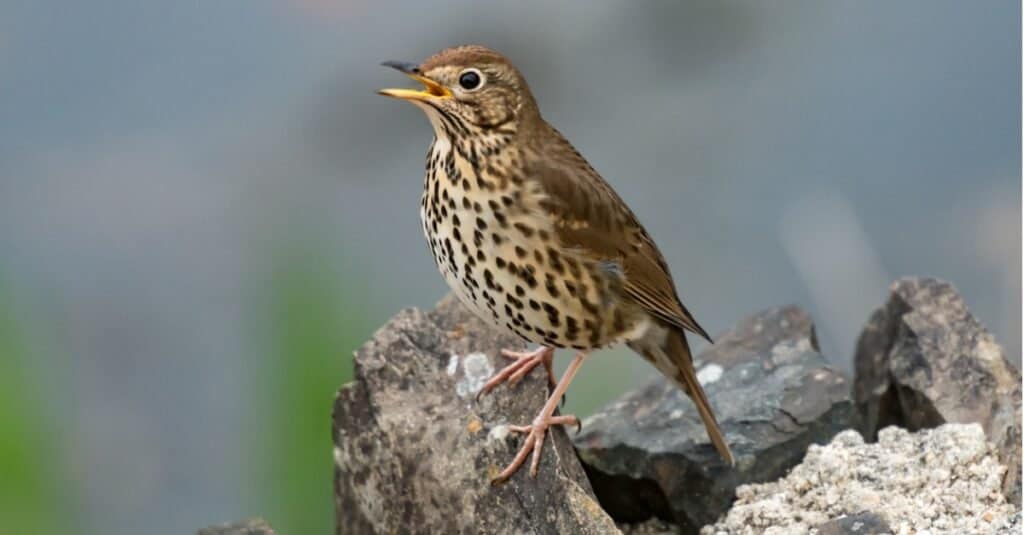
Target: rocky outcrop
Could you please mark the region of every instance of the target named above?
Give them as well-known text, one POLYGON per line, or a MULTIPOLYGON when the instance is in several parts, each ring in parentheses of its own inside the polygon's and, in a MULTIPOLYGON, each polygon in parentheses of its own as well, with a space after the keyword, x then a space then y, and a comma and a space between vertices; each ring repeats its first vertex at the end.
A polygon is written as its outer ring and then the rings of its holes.
MULTIPOLYGON (((821 356, 810 317, 795 306, 772 309, 743 320, 695 359, 699 375, 737 459, 736 466, 725 465, 709 442, 692 402, 674 385, 660 377, 631 392, 584 421, 583 431, 572 442, 561 428, 552 430, 535 480, 524 469, 503 486, 492 487, 489 480, 516 454, 522 438, 510 433, 508 425, 530 422, 547 397, 546 378, 539 368, 514 387, 501 387, 478 402, 474 396, 500 363, 498 349, 521 347, 519 340, 498 334, 449 298, 432 311, 406 310, 394 317, 355 356, 355 380, 338 391, 333 418, 337 533, 515 533, 746 534, 999 533, 1020 533, 1021 376, 950 285, 934 279, 903 279, 893 284, 887 303, 872 315, 858 342, 852 385, 821 356)), ((201 529, 200 535, 274 535, 268 524, 258 520, 201 529)))
POLYGON ((990 441, 997 446, 1000 459, 1009 469, 1003 487, 1004 494, 1019 507, 1021 495, 1021 374, 1008 361, 992 335, 979 323, 950 283, 930 278, 907 278, 896 281, 891 287, 888 302, 873 313, 858 342, 855 360, 855 394, 863 435, 872 440, 883 426, 896 425, 912 430, 936 427, 947 422, 980 423, 990 441))
POLYGON ((498 349, 522 347, 521 341, 495 332, 449 298, 432 311, 406 310, 396 316, 355 354, 355 381, 339 390, 334 410, 336 512, 338 533, 618 533, 616 526, 598 504, 565 431, 553 428, 544 449, 539 474, 534 480, 524 468, 505 484, 495 487, 488 483, 516 453, 522 439, 508 432, 508 424, 529 423, 546 400, 548 386, 540 368, 512 388, 502 387, 475 403, 475 395, 499 364, 498 349))
MULTIPOLYGON (((1001 482, 1005 470, 978 424, 947 424, 938 428, 912 433, 892 426, 878 432, 878 443, 865 443, 858 432, 851 430, 841 433, 827 446, 811 446, 804 461, 780 481, 742 486, 737 491, 738 501, 722 520, 701 530, 702 535, 818 533, 861 533, 841 530, 852 523, 841 519, 869 515, 884 522, 895 533, 992 533, 1010 520, 1016 509, 1006 501, 1001 491, 1001 482)), ((869 524, 861 522, 862 530, 869 524)))
POLYGON ((829 365, 818 349, 811 318, 795 306, 768 310, 747 319, 717 339, 715 344, 697 357, 698 374, 737 460, 736 467, 727 466, 712 447, 694 405, 678 387, 661 377, 615 401, 585 421, 575 442, 602 505, 619 521, 638 522, 653 516, 670 519, 690 533, 715 520, 731 505, 737 485, 778 478, 802 459, 809 444, 826 442, 837 433, 854 425, 849 381, 829 365))

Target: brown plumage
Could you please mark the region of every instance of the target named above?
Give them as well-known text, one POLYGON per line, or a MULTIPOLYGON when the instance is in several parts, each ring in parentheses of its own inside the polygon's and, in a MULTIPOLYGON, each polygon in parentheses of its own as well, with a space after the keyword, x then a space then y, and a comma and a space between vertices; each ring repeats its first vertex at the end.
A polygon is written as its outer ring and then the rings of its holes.
POLYGON ((681 302, 665 259, 633 213, 611 187, 558 131, 545 122, 521 73, 502 55, 478 45, 446 49, 420 64, 385 62, 424 84, 424 90, 387 89, 380 93, 412 102, 426 112, 436 135, 428 154, 421 213, 424 233, 441 273, 460 299, 474 312, 542 348, 528 353, 503 352, 515 361, 489 381, 482 393, 506 381, 516 381, 541 363, 546 367, 554 391, 533 424, 512 429, 528 434, 524 445, 511 465, 496 478, 499 483, 511 476, 533 450, 531 473, 536 473, 545 432, 550 425, 579 423, 573 416, 554 416, 558 401, 589 351, 624 342, 682 388, 696 404, 713 444, 730 465, 733 458, 696 376, 684 330, 709 338, 681 302), (554 348, 572 348, 580 351, 559 383, 554 383, 550 366, 554 348))

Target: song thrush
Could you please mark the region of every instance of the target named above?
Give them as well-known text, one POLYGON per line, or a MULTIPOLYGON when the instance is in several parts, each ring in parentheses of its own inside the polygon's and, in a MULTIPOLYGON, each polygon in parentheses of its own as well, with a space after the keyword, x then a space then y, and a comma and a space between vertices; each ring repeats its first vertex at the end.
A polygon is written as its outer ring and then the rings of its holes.
POLYGON ((536 474, 546 431, 550 425, 579 424, 575 416, 554 416, 557 405, 589 352, 618 343, 625 343, 683 389, 697 406, 711 440, 727 463, 734 460, 695 372, 684 330, 710 339, 680 301, 668 267, 656 245, 626 204, 566 139, 543 119, 523 75, 502 55, 482 46, 461 46, 440 51, 421 64, 384 62, 423 84, 423 90, 383 89, 380 94, 407 100, 425 111, 436 134, 427 155, 426 174, 420 209, 423 230, 438 268, 459 299, 479 316, 541 347, 529 352, 502 351, 515 361, 487 382, 482 394, 505 382, 516 382, 540 364, 546 368, 553 392, 532 423, 511 428, 527 435, 520 452, 494 482, 504 482, 521 466, 532 450, 531 476, 536 474), (555 348, 572 348, 578 352, 557 384, 550 367, 555 348))

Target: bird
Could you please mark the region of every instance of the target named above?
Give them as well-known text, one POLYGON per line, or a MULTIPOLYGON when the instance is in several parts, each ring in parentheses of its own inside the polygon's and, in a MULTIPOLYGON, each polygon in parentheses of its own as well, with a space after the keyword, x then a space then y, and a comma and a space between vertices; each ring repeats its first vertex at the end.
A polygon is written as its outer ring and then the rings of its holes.
POLYGON ((438 269, 460 301, 482 319, 538 348, 526 351, 502 350, 500 354, 512 361, 486 382, 477 397, 505 383, 515 384, 539 365, 547 371, 550 395, 532 422, 508 428, 526 436, 520 449, 508 466, 492 479, 493 485, 505 482, 522 467, 531 453, 530 476, 536 476, 546 435, 551 426, 581 425, 576 415, 555 415, 561 399, 586 358, 596 350, 624 343, 685 392, 695 404, 711 442, 728 465, 734 465, 734 457, 697 376, 686 332, 712 340, 682 303, 662 253, 628 205, 560 132, 545 120, 523 75, 506 56, 481 45, 463 45, 441 50, 420 63, 393 61, 382 62, 422 84, 422 89, 380 89, 379 94, 410 102, 426 113, 435 135, 428 150, 420 211, 422 229, 438 269), (573 349, 576 355, 557 382, 551 364, 556 349, 573 349))

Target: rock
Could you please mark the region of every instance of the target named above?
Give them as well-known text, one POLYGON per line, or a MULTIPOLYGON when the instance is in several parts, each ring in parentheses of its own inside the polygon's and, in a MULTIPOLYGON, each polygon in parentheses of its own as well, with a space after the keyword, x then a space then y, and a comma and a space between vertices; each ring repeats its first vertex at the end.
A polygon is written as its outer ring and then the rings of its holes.
POLYGON ((883 517, 875 513, 865 511, 860 513, 841 517, 825 522, 817 527, 818 535, 886 535, 893 532, 883 517))
POLYGON ((504 485, 494 487, 488 482, 514 457, 523 439, 508 432, 507 425, 529 423, 541 408, 547 395, 546 379, 540 367, 515 387, 502 386, 475 403, 474 396, 499 363, 498 349, 522 347, 522 341, 495 333, 449 297, 430 313, 407 309, 393 318, 355 356, 355 381, 339 389, 334 410, 335 497, 338 533, 600 533, 619 533, 613 522, 599 506, 565 431, 553 429, 545 445, 538 477, 530 479, 527 466, 504 485))
POLYGON ((260 518, 254 518, 242 522, 221 524, 201 529, 198 531, 198 535, 275 535, 274 531, 264 519, 260 518))
POLYGON ((586 420, 575 442, 602 505, 617 521, 638 522, 653 516, 673 520, 686 532, 693 532, 722 515, 733 501, 736 487, 746 482, 774 480, 802 459, 809 443, 825 443, 838 432, 853 425, 854 410, 848 380, 828 366, 818 349, 812 322, 805 312, 793 306, 768 310, 742 321, 697 358, 699 375, 738 462, 734 468, 727 467, 711 445, 693 403, 674 385, 661 377, 619 399, 586 420))
POLYGON ((678 527, 664 520, 654 517, 643 522, 637 523, 619 523, 618 527, 624 535, 676 535, 679 531, 678 527))
POLYGON ((996 529, 992 532, 996 535, 1020 535, 1022 532, 1022 526, 1021 511, 1017 511, 1014 515, 996 523, 996 529))
POLYGON ((891 285, 889 299, 885 306, 874 312, 859 339, 856 352, 854 389, 863 434, 871 439, 883 426, 896 425, 913 430, 935 427, 947 422, 980 422, 990 441, 997 446, 1001 461, 1010 468, 1002 491, 1019 508, 1021 501, 1021 374, 1008 361, 992 335, 974 318, 951 284, 928 278, 905 278, 891 285))
POLYGON ((866 443, 855 430, 843 431, 827 446, 811 446, 804 461, 781 480, 769 483, 745 485, 737 489, 737 501, 727 515, 714 525, 703 528, 702 535, 762 533, 767 534, 814 533, 813 528, 848 515, 857 515, 867 509, 882 517, 894 533, 990 533, 1015 514, 1015 509, 1001 493, 1001 481, 1004 470, 979 424, 946 424, 937 428, 911 433, 895 426, 879 431, 877 443, 866 443))

